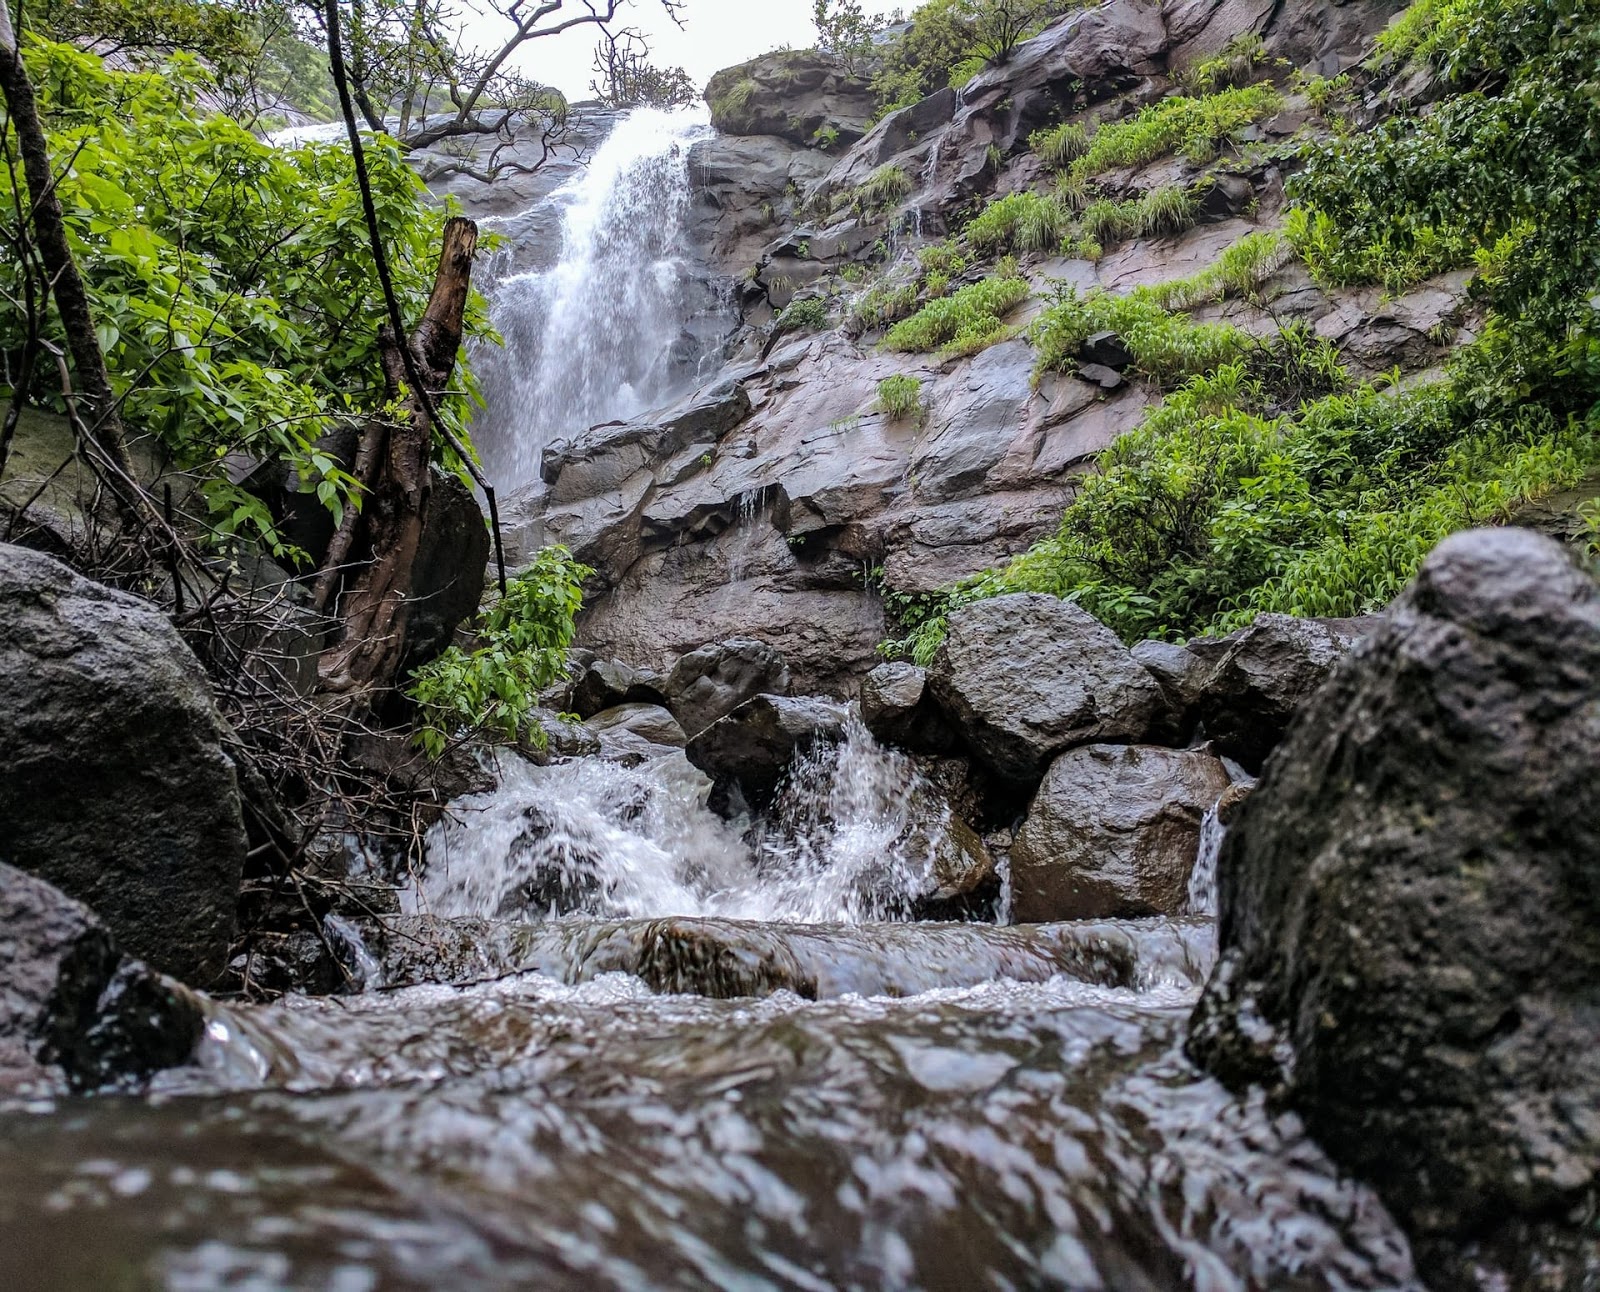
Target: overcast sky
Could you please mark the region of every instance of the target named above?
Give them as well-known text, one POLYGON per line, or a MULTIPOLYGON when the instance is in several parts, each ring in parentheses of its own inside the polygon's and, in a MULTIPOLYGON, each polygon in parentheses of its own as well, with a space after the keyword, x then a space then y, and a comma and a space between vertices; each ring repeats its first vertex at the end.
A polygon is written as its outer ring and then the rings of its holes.
MULTIPOLYGON (((646 34, 655 49, 653 61, 662 66, 682 66, 700 87, 717 71, 779 47, 808 48, 816 43, 811 0, 685 0, 682 32, 667 18, 658 0, 630 0, 619 16, 619 25, 635 26, 646 34)), ((533 42, 522 66, 528 74, 563 91, 574 100, 591 96, 593 32, 582 28, 563 35, 533 42)), ((471 27, 484 44, 503 34, 508 24, 491 16, 476 20, 471 27)), ((863 8, 872 15, 886 14, 898 7, 915 8, 915 0, 864 0, 863 8)))

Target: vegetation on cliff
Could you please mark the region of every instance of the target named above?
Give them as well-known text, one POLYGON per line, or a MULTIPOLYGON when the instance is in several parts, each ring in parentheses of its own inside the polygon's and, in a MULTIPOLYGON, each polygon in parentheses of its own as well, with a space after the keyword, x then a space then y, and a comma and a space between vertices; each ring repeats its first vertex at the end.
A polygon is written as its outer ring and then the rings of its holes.
MULTIPOLYGON (((1234 250, 1202 277, 1122 296, 1064 294, 1035 328, 1042 369, 1069 369, 1082 338, 1102 327, 1117 330, 1151 379, 1181 383, 1140 427, 1107 450, 1052 537, 1011 563, 908 610, 902 650, 929 659, 950 606, 1011 591, 1047 591, 1077 600, 1129 639, 1231 630, 1264 611, 1331 616, 1357 615, 1389 602, 1439 540, 1457 529, 1504 520, 1524 501, 1575 484, 1600 463, 1600 19, 1578 0, 1422 0, 1393 27, 1368 73, 1391 107, 1376 129, 1338 132, 1306 146, 1285 233, 1318 281, 1330 287, 1369 283, 1397 293, 1445 270, 1468 269, 1481 326, 1438 378, 1419 385, 1349 378, 1334 356, 1294 331, 1261 343, 1222 325, 1194 325, 1175 312, 1226 294, 1249 292, 1284 250, 1275 234, 1234 250), (1446 94, 1424 114, 1411 108, 1401 93, 1402 77, 1437 78, 1446 94)), ((1096 147, 1100 136, 1141 141, 1184 100, 1171 98, 1095 135, 1068 165, 1090 175, 1105 158, 1147 157, 1146 147, 1096 147)))

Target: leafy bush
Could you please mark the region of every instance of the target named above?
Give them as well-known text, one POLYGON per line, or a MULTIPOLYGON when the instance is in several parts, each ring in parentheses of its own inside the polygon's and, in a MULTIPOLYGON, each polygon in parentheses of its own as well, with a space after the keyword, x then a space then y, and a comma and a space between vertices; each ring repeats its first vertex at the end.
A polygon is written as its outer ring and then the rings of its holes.
POLYGON ((880 167, 853 191, 852 198, 857 209, 866 213, 874 213, 885 209, 901 201, 912 192, 914 185, 908 173, 901 167, 891 163, 880 167))
POLYGON ((972 354, 1007 338, 1015 331, 1005 324, 1004 317, 1029 296, 1028 283, 1019 277, 997 275, 963 288, 950 297, 930 302, 913 316, 895 325, 884 340, 889 349, 905 352, 924 353, 939 350, 949 354, 972 354))
MULTIPOLYGON (((199 471, 217 535, 249 531, 279 542, 266 506, 229 481, 221 461, 233 452, 287 465, 338 514, 353 482, 311 444, 336 426, 378 410, 384 397, 376 324, 383 311, 347 148, 312 144, 291 151, 270 147, 225 115, 204 112, 196 105, 208 77, 192 59, 176 55, 162 74, 119 73, 71 46, 30 40, 26 54, 62 177, 59 187, 70 241, 87 286, 111 376, 130 426, 155 435, 181 466, 199 471)), ((368 149, 377 212, 404 314, 420 317, 431 287, 447 207, 434 204, 391 140, 378 136, 368 149)), ((440 405, 441 419, 464 441, 475 394, 465 364, 440 405)), ((20 349, 21 311, 0 312, 0 353, 20 349)), ((469 335, 491 337, 482 300, 474 293, 467 314, 469 335)), ((0 256, 0 291, 21 298, 16 259, 0 256)), ((16 173, 0 170, 0 202, 14 208, 16 173)), ((60 397, 43 375, 34 396, 44 404, 60 397)))
POLYGON ((1270 85, 1251 85, 1199 97, 1173 96, 1152 104, 1126 120, 1102 124, 1092 136, 1088 151, 1073 162, 1071 174, 1084 179, 1118 167, 1136 167, 1176 152, 1199 164, 1212 160, 1220 148, 1246 126, 1279 112, 1283 104, 1282 96, 1270 85))
POLYGON ((1068 222, 1067 212, 1051 197, 1030 191, 1024 191, 1005 196, 991 203, 967 224, 964 235, 980 255, 990 256, 1011 250, 1036 253, 1054 250, 1060 242, 1068 222))
POLYGON ((918 264, 925 275, 941 273, 949 277, 957 276, 965 272, 969 266, 969 259, 959 243, 949 239, 921 248, 917 253, 918 264))
POLYGON ((1200 62, 1182 76, 1182 83, 1193 92, 1211 93, 1221 89, 1247 85, 1270 60, 1262 38, 1254 32, 1246 32, 1234 37, 1214 56, 1200 62))
POLYGON ((1029 332, 1037 351, 1036 374, 1077 371, 1077 354, 1088 337, 1104 330, 1116 331, 1133 355, 1139 371, 1162 383, 1204 373, 1241 357, 1253 343, 1249 335, 1226 323, 1196 324, 1161 307, 1147 292, 1116 296, 1096 289, 1081 296, 1074 287, 1063 287, 1029 332))
POLYGON ((800 331, 811 332, 827 329, 830 322, 830 311, 828 301, 821 297, 807 297, 793 300, 777 317, 775 326, 778 332, 783 333, 800 331))
POLYGON ((1030 136, 1029 146, 1045 166, 1053 170, 1065 170, 1069 165, 1088 151, 1089 141, 1087 129, 1082 123, 1068 122, 1047 130, 1036 131, 1030 136))
POLYGON ((542 549, 531 568, 508 584, 507 594, 485 612, 476 648, 469 652, 451 646, 440 658, 414 673, 406 692, 419 707, 416 741, 431 757, 439 757, 453 741, 469 735, 489 734, 514 742, 538 704, 538 695, 564 675, 576 616, 582 605, 582 582, 594 571, 575 562, 564 547, 542 549))
POLYGON ((883 379, 877 386, 879 404, 891 420, 903 420, 916 416, 920 418, 922 410, 922 382, 920 378, 899 374, 883 379))

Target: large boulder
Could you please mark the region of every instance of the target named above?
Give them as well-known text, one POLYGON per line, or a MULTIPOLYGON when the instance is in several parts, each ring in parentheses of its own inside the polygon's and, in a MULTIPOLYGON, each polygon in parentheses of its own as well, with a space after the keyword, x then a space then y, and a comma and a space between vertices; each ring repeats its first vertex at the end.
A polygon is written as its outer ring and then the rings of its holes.
POLYGON ((1144 736, 1163 705, 1162 692, 1152 675, 1139 665, 1115 634, 1073 603, 1040 594, 1017 594, 974 603, 951 614, 946 637, 929 669, 933 692, 957 731, 976 755, 998 774, 1015 781, 1038 781, 1053 755, 1086 743, 1135 741, 1144 736))
POLYGON ((158 969, 197 984, 207 983, 225 968, 246 845, 235 767, 225 751, 226 728, 196 659, 164 615, 150 603, 91 582, 48 556, 0 544, 0 858, 49 881, 99 912, 125 947, 158 969))
POLYGON ((790 669, 782 654, 768 644, 752 638, 735 638, 705 645, 679 658, 665 683, 668 706, 691 738, 757 695, 786 695, 791 687, 790 669))
POLYGON ((200 1001, 178 984, 121 955, 109 931, 93 912, 43 881, 0 862, 0 1095, 51 1093, 66 1083, 81 1089, 134 1079, 188 1061, 204 1025, 200 1001))
POLYGON ((951 751, 955 739, 929 689, 926 670, 905 662, 891 662, 878 666, 863 680, 860 698, 862 721, 871 734, 884 744, 920 753, 939 754, 951 751))
POLYGON ((1202 821, 1228 790, 1230 779, 1219 758, 1208 752, 1137 746, 1092 745, 1060 756, 1051 766, 1011 851, 1014 919, 1024 922, 1182 914, 1199 847, 1202 821))
POLYGON ((736 784, 748 803, 759 808, 769 801, 795 756, 820 743, 842 742, 849 711, 845 706, 821 698, 760 695, 743 704, 689 740, 686 751, 690 763, 710 775, 721 791, 713 800, 715 806, 727 805, 726 789, 736 784))
POLYGON ((664 681, 658 674, 644 670, 639 670, 617 661, 590 658, 582 663, 567 693, 567 709, 587 719, 616 706, 627 704, 657 705, 665 703, 664 681))
POLYGON ((773 135, 798 144, 851 145, 863 136, 878 104, 867 74, 852 74, 836 57, 816 50, 778 50, 715 74, 708 84, 705 97, 711 108, 713 126, 729 135, 773 135))
POLYGON ((1258 770, 1285 733, 1298 710, 1322 684, 1349 648, 1350 641, 1321 621, 1265 613, 1243 631, 1225 640, 1225 648, 1205 677, 1197 710, 1206 735, 1220 751, 1253 771, 1258 770))
POLYGON ((1600 1265, 1600 1234, 1591 1223, 1600 1181, 1600 901, 1600 591, 1551 542, 1521 530, 1459 534, 1439 546, 1374 636, 1363 643, 1304 711, 1226 838, 1219 861, 1221 962, 1194 1015, 1190 1052, 1229 1084, 1265 1083, 1296 1110, 1336 1161, 1373 1183, 1411 1233, 1432 1287, 1580 1288, 1600 1265))

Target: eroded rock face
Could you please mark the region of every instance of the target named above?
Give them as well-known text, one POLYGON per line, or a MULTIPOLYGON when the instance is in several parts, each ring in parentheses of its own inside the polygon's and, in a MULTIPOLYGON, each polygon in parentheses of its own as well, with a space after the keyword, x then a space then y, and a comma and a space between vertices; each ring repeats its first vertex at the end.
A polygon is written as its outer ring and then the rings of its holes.
POLYGON ((1163 706, 1162 693, 1154 678, 1138 664, 1116 635, 1075 604, 1040 594, 1015 594, 965 606, 950 615, 948 633, 930 669, 931 688, 952 724, 977 757, 998 774, 1014 781, 1038 780, 1052 756, 1080 744, 1141 739, 1163 706))
POLYGON ((0 545, 0 852, 5 860, 50 882, 98 911, 125 947, 159 969, 196 984, 206 984, 225 967, 246 844, 234 766, 224 750, 226 731, 200 666, 165 616, 149 603, 90 582, 48 556, 0 545))
POLYGON ((1185 908, 1189 880, 1197 856, 1202 819, 1229 788, 1229 776, 1214 754, 1143 746, 1093 745, 1063 754, 1051 766, 1011 852, 1014 916, 1020 922, 1181 914, 1185 908))
POLYGON ((782 654, 768 644, 752 638, 736 638, 703 646, 682 656, 674 666, 665 684, 668 706, 689 736, 694 736, 757 695, 787 695, 791 684, 789 667, 782 654))
POLYGON ((204 1024, 198 998, 139 963, 124 959, 108 929, 90 910, 41 880, 0 862, 0 1094, 51 1093, 65 1082, 82 1089, 140 1077, 188 1061, 204 1024))
POLYGON ((1589 1222, 1600 1177, 1600 869, 1600 778, 1600 588, 1573 568, 1556 545, 1522 530, 1459 534, 1440 545, 1374 636, 1361 645, 1308 707, 1276 754, 1225 843, 1219 864, 1221 961, 1194 1017, 1190 1052, 1229 1083, 1262 1082, 1276 1089, 1337 1161, 1372 1182, 1411 1231, 1432 1286, 1580 1287, 1600 1256, 1600 1241, 1589 1222), (1501 1274, 1468 1278, 1471 1261, 1501 1274))
POLYGON ((705 90, 715 128, 731 135, 773 135, 798 144, 848 145, 861 138, 878 104, 867 75, 852 76, 836 58, 816 50, 780 50, 715 74, 705 90))

